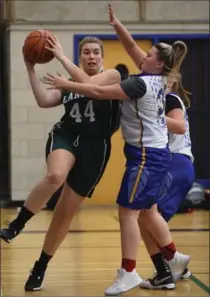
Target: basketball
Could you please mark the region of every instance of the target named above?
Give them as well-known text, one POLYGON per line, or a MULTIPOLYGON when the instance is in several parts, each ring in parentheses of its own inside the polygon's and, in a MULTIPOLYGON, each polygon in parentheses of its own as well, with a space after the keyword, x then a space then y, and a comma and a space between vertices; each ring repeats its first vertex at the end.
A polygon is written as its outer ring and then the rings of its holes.
POLYGON ((40 64, 42 64, 46 63, 50 61, 54 58, 54 56, 52 52, 45 48, 45 46, 50 46, 47 40, 49 36, 53 36, 54 35, 50 32, 46 30, 35 30, 30 33, 26 38, 23 47, 23 54, 26 60, 40 64))

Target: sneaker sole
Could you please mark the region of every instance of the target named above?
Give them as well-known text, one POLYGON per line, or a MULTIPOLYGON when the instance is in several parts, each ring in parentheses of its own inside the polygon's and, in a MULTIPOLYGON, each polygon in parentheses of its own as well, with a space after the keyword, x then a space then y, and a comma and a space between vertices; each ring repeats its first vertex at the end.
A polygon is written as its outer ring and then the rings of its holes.
POLYGON ((139 284, 143 281, 141 280, 140 282, 131 288, 130 288, 127 290, 122 291, 115 293, 106 293, 105 291, 105 296, 115 296, 119 295, 123 293, 125 293, 139 286, 141 285, 139 284))
POLYGON ((12 240, 8 239, 5 238, 0 236, 0 239, 4 240, 5 242, 9 244, 9 242, 10 244, 12 240))
POLYGON ((140 285, 140 288, 143 289, 158 290, 174 290, 176 286, 173 282, 172 284, 168 284, 164 285, 154 286, 150 284, 146 287, 145 285, 145 287, 140 285))
POLYGON ((38 291, 43 289, 43 285, 40 286, 40 287, 29 289, 30 288, 25 288, 25 291, 38 291))
POLYGON ((189 270, 188 272, 182 275, 180 279, 181 280, 186 280, 190 278, 191 274, 191 273, 189 270))

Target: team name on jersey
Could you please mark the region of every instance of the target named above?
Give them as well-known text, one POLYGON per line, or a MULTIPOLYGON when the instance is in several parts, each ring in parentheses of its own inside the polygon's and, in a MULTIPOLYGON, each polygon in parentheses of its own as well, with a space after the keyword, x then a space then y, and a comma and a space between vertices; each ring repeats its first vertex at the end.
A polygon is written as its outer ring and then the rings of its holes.
POLYGON ((76 100, 80 98, 84 98, 86 96, 82 95, 81 95, 77 93, 74 93, 70 92, 72 93, 67 93, 67 94, 63 96, 63 104, 70 102, 68 101, 76 100))

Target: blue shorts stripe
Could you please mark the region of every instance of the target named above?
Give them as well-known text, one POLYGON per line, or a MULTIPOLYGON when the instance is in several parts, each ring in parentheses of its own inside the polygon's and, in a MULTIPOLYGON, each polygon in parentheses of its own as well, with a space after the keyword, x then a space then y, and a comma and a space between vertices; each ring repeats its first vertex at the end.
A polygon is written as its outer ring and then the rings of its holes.
POLYGON ((141 178, 143 170, 145 165, 146 159, 146 149, 144 146, 142 149, 142 161, 140 167, 139 165, 139 169, 137 177, 134 185, 133 188, 129 201, 131 203, 133 202, 135 194, 136 194, 137 188, 141 178))

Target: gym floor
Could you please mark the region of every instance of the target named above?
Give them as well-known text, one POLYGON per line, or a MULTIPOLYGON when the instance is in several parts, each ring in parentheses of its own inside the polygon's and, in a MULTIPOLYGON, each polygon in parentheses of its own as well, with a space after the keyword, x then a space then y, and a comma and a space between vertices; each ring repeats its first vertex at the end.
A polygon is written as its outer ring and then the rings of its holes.
MULTIPOLYGON (((1 242, 1 287, 3 296, 27 296, 31 295, 40 296, 100 296, 104 295, 104 290, 114 281, 116 274, 116 269, 119 268, 121 255, 120 250, 120 241, 119 224, 117 218, 117 209, 114 207, 83 207, 77 214, 72 223, 71 229, 62 245, 56 255, 50 262, 42 291, 32 293, 24 291, 24 284, 35 261, 39 256, 42 246, 45 234, 49 224, 52 215, 52 211, 42 211, 30 221, 22 234, 11 243, 1 242)), ((171 291, 155 291, 136 288, 125 294, 127 296, 209 296, 209 211, 195 211, 188 214, 179 214, 174 217, 169 224, 174 241, 181 252, 191 255, 191 261, 189 267, 192 272, 191 279, 178 281, 176 289, 171 291)), ((142 277, 146 278, 151 276, 153 272, 152 264, 143 244, 141 242, 137 263, 137 270, 142 277)), ((8 221, 12 220, 17 212, 17 209, 1 209, 1 228, 4 224, 4 221, 8 221)))

